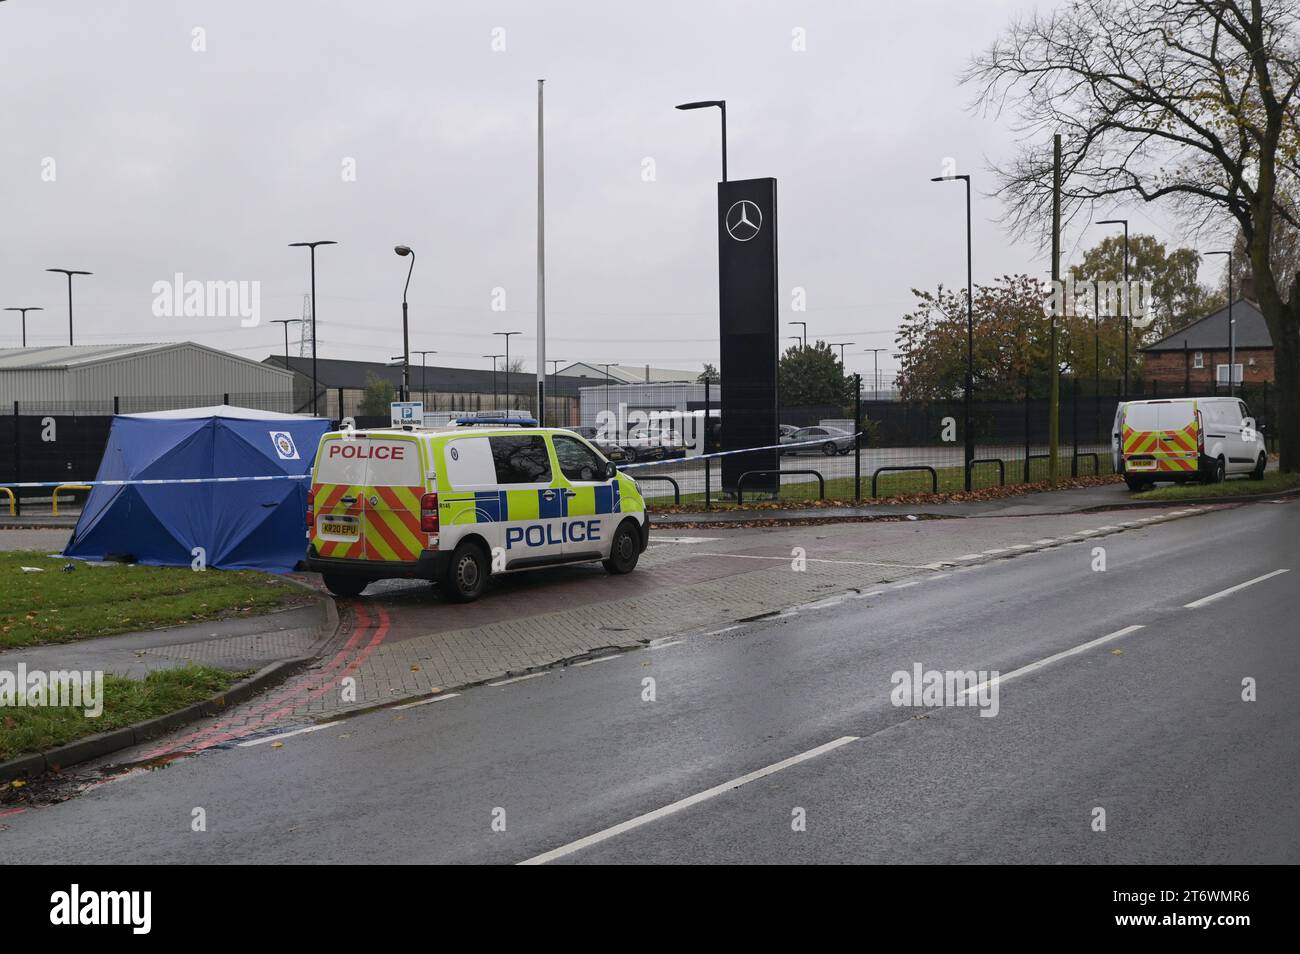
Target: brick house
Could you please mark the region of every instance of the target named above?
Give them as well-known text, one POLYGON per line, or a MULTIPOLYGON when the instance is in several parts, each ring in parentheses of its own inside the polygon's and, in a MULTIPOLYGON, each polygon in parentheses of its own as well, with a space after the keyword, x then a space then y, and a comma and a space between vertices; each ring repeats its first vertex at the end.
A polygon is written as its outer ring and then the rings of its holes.
MULTIPOLYGON (((1229 340, 1228 308, 1225 307, 1178 330, 1160 340, 1139 349, 1144 356, 1144 376, 1147 381, 1203 393, 1213 393, 1217 384, 1225 389, 1228 384, 1229 340)), ((1241 297, 1232 303, 1232 315, 1235 327, 1236 381, 1245 387, 1272 383, 1274 379, 1274 354, 1272 341, 1263 316, 1256 303, 1241 297)))

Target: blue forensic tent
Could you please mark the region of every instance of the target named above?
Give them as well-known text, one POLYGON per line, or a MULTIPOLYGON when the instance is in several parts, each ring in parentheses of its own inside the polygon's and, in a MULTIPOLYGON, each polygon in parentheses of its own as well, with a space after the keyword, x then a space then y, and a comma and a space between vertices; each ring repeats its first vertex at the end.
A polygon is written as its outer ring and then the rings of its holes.
MULTIPOLYGON (((251 481, 93 486, 64 555, 84 559, 127 558, 151 565, 192 565, 194 547, 203 547, 208 567, 289 572, 306 552, 304 517, 309 479, 278 479, 251 481)), ((328 420, 225 406, 115 416, 97 477, 100 481, 309 475, 320 436, 331 427, 328 420)))

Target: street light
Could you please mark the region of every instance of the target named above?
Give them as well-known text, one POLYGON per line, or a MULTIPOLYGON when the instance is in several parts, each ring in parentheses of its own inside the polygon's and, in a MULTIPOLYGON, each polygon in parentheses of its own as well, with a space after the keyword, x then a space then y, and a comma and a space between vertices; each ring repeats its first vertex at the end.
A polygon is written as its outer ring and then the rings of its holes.
POLYGON ((68 296, 69 340, 69 346, 73 346, 73 323, 72 300, 72 276, 77 275, 88 276, 93 274, 92 272, 79 270, 72 270, 60 268, 47 268, 46 272, 59 273, 67 275, 68 296))
MULTIPOLYGON (((551 393, 553 402, 556 400, 556 391, 558 372, 558 365, 565 362, 568 359, 549 359, 548 357, 547 362, 552 365, 552 376, 551 393)), ((566 424, 568 419, 567 408, 565 418, 566 424)), ((559 405, 553 403, 554 407, 559 407, 559 405)))
POLYGON ((874 379, 873 400, 879 400, 879 384, 878 361, 878 354, 890 350, 886 348, 876 348, 872 349, 865 349, 863 353, 873 353, 873 371, 874 379))
POLYGON ((805 349, 807 346, 807 321, 788 321, 789 324, 802 326, 802 344, 805 349))
MULTIPOLYGON (((317 338, 316 294, 315 275, 315 251, 318 246, 339 244, 332 240, 320 240, 313 242, 301 242, 289 243, 289 247, 307 247, 310 251, 311 285, 311 316, 312 364, 312 412, 315 417, 318 412, 317 338)), ((342 415, 343 411, 341 405, 338 412, 342 415)))
POLYGON ((505 343, 505 389, 506 399, 509 403, 514 404, 511 398, 510 385, 509 339, 509 337, 523 333, 516 331, 497 331, 492 334, 504 337, 505 343))
POLYGON ((439 353, 435 350, 415 350, 413 353, 421 355, 422 361, 422 397, 427 410, 428 401, 427 380, 427 355, 433 353, 439 353))
POLYGON ((4 310, 21 312, 22 340, 22 347, 26 348, 26 312, 36 310, 45 310, 40 306, 29 306, 27 307, 8 307, 4 310))
POLYGON ((486 354, 481 357, 493 359, 493 411, 497 410, 498 395, 497 388, 497 365, 496 360, 504 356, 499 354, 486 354))
POLYGON ((855 345, 855 342, 830 342, 827 344, 831 347, 839 347, 841 350, 841 361, 842 367, 845 363, 845 355, 844 348, 847 346, 855 345))
POLYGON ((288 334, 287 327, 289 323, 301 323, 302 319, 296 318, 294 319, 273 319, 271 323, 279 323, 283 325, 284 337, 284 356, 285 368, 289 370, 288 334))
POLYGON ((971 490, 972 464, 975 454, 972 414, 973 370, 973 298, 971 216, 971 180, 969 174, 948 176, 931 177, 932 182, 961 180, 965 182, 966 202, 968 286, 967 289, 968 331, 967 366, 965 380, 964 412, 965 454, 965 475, 964 484, 966 492, 971 490))
MULTIPOLYGON (((1233 253, 1231 249, 1224 251, 1210 251, 1203 254, 1210 255, 1225 255, 1228 259, 1228 312, 1229 334, 1229 360, 1228 365, 1229 395, 1235 395, 1235 322, 1233 316, 1233 253)), ((1217 378, 1216 380, 1216 393, 1217 391, 1217 378)))
POLYGON ((721 140, 722 162, 722 182, 728 181, 727 170, 727 143, 726 120, 726 103, 724 99, 715 101, 703 101, 680 104, 675 107, 680 110, 690 110, 715 107, 721 108, 721 140))
POLYGON ((1123 399, 1127 401, 1129 390, 1129 336, 1131 309, 1129 305, 1130 298, 1129 275, 1129 224, 1127 219, 1113 219, 1109 220, 1101 220, 1096 224, 1118 224, 1123 226, 1124 232, 1124 251, 1123 272, 1124 288, 1121 300, 1124 304, 1123 347, 1124 351, 1123 374, 1123 399))
POLYGON ((415 254, 409 246, 398 245, 393 249, 397 255, 403 257, 410 257, 411 260, 403 293, 402 307, 403 325, 403 401, 410 401, 409 333, 407 294, 415 260, 415 254))

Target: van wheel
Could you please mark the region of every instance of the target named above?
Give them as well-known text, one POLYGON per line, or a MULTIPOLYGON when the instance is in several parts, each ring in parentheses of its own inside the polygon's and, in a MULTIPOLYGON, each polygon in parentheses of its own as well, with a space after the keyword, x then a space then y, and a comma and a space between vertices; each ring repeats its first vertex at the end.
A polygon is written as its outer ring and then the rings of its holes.
POLYGON ((457 546, 453 552, 440 582, 441 589, 447 598, 456 602, 469 602, 477 599, 485 589, 489 574, 489 565, 482 548, 469 541, 464 541, 457 546))
POLYGON ((1226 478, 1226 463, 1222 456, 1216 459, 1213 469, 1210 474, 1209 483, 1214 484, 1223 483, 1226 478))
POLYGON ((1255 481, 1260 481, 1264 479, 1265 471, 1267 464, 1267 456, 1262 452, 1259 457, 1255 468, 1251 473, 1249 479, 1255 481))
POLYGON ((637 564, 640 551, 640 541, 638 532, 631 521, 626 521, 619 526, 612 540, 609 558, 602 561, 602 565, 610 574, 619 575, 631 572, 637 564))
POLYGON ((1125 476, 1125 482, 1131 492, 1140 492, 1145 489, 1147 485, 1147 481, 1141 478, 1130 476, 1125 476))
POLYGON ((325 586, 334 595, 344 597, 358 597, 366 587, 372 581, 366 577, 342 574, 323 574, 322 578, 325 586))

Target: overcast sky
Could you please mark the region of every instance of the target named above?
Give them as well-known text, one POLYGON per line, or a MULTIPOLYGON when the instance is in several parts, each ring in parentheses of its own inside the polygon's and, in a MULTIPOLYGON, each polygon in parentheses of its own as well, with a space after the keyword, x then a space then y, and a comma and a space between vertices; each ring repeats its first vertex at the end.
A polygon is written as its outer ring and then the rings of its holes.
MULTIPOLYGON (((807 319, 810 337, 849 342, 849 370, 870 370, 868 347, 888 347, 914 287, 965 283, 962 186, 929 183, 947 156, 989 192, 987 165, 1015 147, 1008 120, 972 115, 955 75, 1028 3, 1015 0, 581 3, 393 2, 386 0, 9 0, 0 3, 0 79, 6 92, 0 129, 1 305, 44 305, 29 317, 29 344, 66 344, 66 285, 50 266, 93 270, 74 287, 78 344, 190 339, 259 360, 282 349, 282 330, 269 319, 300 317, 308 284, 308 255, 288 242, 332 238, 341 245, 317 252, 320 356, 385 360, 401 351, 401 294, 408 264, 391 247, 405 242, 418 252, 410 293, 413 349, 437 349, 429 363, 487 368, 493 330, 518 330, 511 352, 535 356, 535 80, 546 78, 548 357, 692 369, 717 358, 715 187, 720 165, 717 111, 678 112, 675 103, 724 97, 728 103, 730 177, 779 179, 781 320, 807 319), (262 324, 244 329, 236 318, 155 318, 153 285, 180 272, 187 280, 260 282, 262 324), (807 314, 789 310, 794 287, 807 289, 807 314), (804 30, 806 51, 791 49, 794 30, 804 30), (506 311, 492 310, 497 288, 504 289, 506 311)), ((1048 257, 1034 244, 1013 244, 997 222, 999 201, 978 195, 974 215, 976 282, 1009 272, 1043 273, 1048 257)), ((1177 242, 1176 226, 1153 209, 1127 208, 1134 229, 1177 242)), ((1106 231, 1065 235, 1066 265, 1106 231)), ((0 344, 17 344, 17 314, 1 312, 0 344)))

